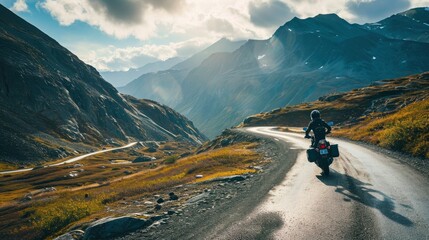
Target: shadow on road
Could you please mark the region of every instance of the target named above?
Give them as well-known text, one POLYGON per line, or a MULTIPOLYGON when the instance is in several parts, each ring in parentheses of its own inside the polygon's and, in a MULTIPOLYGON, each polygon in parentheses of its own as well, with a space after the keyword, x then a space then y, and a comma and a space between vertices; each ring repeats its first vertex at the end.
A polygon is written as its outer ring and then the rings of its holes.
POLYGON ((335 191, 347 197, 345 201, 351 201, 347 199, 347 198, 361 203, 367 206, 377 209, 385 216, 393 221, 405 226, 409 227, 413 225, 413 222, 406 217, 394 211, 395 209, 395 204, 394 199, 388 196, 384 193, 378 190, 371 188, 371 184, 363 182, 353 177, 346 174, 342 174, 335 171, 332 171, 330 176, 328 177, 317 176, 318 179, 326 185, 336 187, 335 191))
POLYGON ((282 218, 279 213, 273 212, 269 212, 265 213, 262 213, 255 216, 237 224, 228 229, 223 235, 224 236, 217 239, 229 239, 252 240, 268 240, 275 239, 273 235, 275 231, 279 229, 283 226, 283 222, 282 218))

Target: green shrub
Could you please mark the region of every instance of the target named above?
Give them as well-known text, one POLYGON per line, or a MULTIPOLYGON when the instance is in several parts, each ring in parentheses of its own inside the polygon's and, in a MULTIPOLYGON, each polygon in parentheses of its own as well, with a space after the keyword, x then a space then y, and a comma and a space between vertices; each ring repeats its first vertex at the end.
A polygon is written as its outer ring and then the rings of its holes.
POLYGON ((170 156, 164 159, 163 162, 165 164, 174 164, 179 158, 179 156, 177 155, 173 155, 171 156, 170 156))

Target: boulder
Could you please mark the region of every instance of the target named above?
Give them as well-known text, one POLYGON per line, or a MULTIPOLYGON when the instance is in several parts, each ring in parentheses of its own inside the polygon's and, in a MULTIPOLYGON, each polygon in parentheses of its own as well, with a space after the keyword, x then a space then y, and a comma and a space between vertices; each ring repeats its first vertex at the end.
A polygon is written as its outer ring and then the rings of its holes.
POLYGON ((168 210, 167 214, 170 215, 176 214, 176 211, 175 211, 171 209, 169 210, 168 210))
POLYGON ((148 162, 149 162, 157 159, 155 157, 147 156, 140 156, 138 157, 134 160, 131 162, 135 163, 148 162))
POLYGON ((209 196, 209 193, 208 192, 204 192, 189 199, 189 200, 185 203, 189 205, 190 204, 194 204, 199 202, 203 200, 209 196))
POLYGON ((157 149, 152 147, 150 147, 145 151, 151 153, 158 151, 157 150, 157 149))
POLYGON ((138 218, 127 216, 120 217, 114 218, 109 217, 98 220, 94 222, 87 228, 83 237, 83 240, 98 239, 107 239, 117 237, 142 228, 149 226, 153 222, 150 220, 146 220, 138 218))
POLYGON ((179 198, 174 192, 170 192, 169 195, 170 200, 178 200, 179 198))
POLYGON ((84 231, 80 230, 73 230, 73 231, 66 233, 54 239, 55 240, 81 240, 84 235, 84 231))

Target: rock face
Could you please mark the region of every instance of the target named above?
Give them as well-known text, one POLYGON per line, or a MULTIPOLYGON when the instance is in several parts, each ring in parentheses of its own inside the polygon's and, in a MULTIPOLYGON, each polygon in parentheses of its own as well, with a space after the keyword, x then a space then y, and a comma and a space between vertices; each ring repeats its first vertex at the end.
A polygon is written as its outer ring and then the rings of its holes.
MULTIPOLYGON (((279 28, 272 37, 266 40, 250 40, 235 51, 212 54, 186 74, 181 81, 173 81, 165 75, 154 75, 146 79, 137 79, 130 84, 143 96, 147 96, 163 103, 176 102, 175 109, 193 121, 198 128, 207 136, 211 138, 220 133, 223 129, 236 125, 247 116, 272 109, 314 100, 329 93, 341 92, 368 85, 378 80, 398 77, 429 71, 429 43, 397 39, 356 24, 350 24, 333 13, 305 19, 294 18, 279 28), (138 88, 137 83, 150 82, 161 82, 156 93, 145 88, 138 88), (157 95, 157 93, 166 93, 173 84, 179 97, 173 94, 157 95)), ((395 25, 395 28, 405 32, 409 25, 395 25)), ((426 17, 429 11, 425 11, 426 17)))
POLYGON ((0 161, 21 162, 63 157, 74 151, 73 145, 83 143, 90 145, 108 143, 114 140, 125 142, 133 139, 140 140, 178 140, 177 136, 157 124, 150 115, 138 110, 117 92, 115 88, 104 80, 94 68, 86 64, 51 38, 4 7, 0 5, 0 40, 1 44, 0 51, 0 161), (63 148, 57 146, 68 146, 63 148))
POLYGON ((125 234, 150 225, 153 222, 150 220, 146 220, 132 217, 124 216, 126 217, 110 218, 104 218, 97 221, 91 224, 86 230, 84 235, 83 240, 87 240, 110 239, 118 236, 125 235, 125 234))

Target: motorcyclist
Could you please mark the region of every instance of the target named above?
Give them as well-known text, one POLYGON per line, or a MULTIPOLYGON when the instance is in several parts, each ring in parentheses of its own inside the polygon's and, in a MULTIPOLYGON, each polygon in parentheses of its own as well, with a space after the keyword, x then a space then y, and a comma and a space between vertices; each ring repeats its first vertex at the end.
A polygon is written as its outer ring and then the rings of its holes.
POLYGON ((316 147, 317 144, 320 140, 325 139, 326 135, 330 133, 331 131, 331 127, 323 120, 321 118, 320 112, 317 110, 313 110, 310 115, 311 119, 311 120, 305 133, 305 138, 312 138, 308 135, 312 130, 314 134, 314 140, 312 143, 312 147, 316 147))

